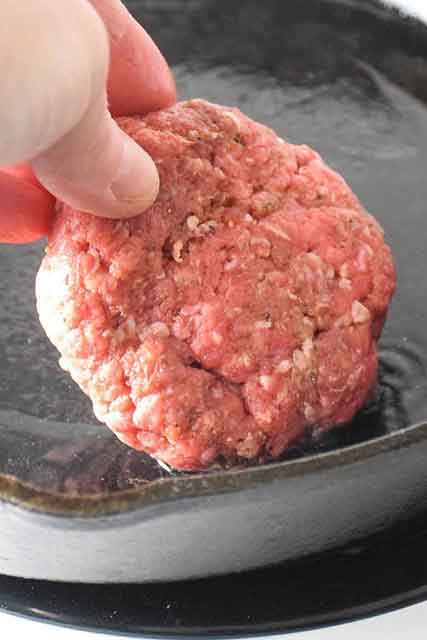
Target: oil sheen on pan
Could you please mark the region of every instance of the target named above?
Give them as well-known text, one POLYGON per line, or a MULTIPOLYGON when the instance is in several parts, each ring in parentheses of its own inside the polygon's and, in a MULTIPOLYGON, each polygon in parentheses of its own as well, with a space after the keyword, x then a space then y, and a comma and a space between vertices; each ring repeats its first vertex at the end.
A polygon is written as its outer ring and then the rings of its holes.
MULTIPOLYGON (((415 62, 427 57, 427 47, 422 25, 403 22, 394 16, 371 18, 371 31, 366 29, 366 9, 349 8, 346 3, 328 3, 328 20, 324 20, 325 3, 312 1, 296 7, 269 2, 260 17, 257 2, 246 2, 243 13, 237 3, 205 1, 187 4, 184 16, 180 2, 128 3, 159 43, 172 64, 182 99, 200 97, 214 102, 237 105, 252 118, 273 128, 280 136, 296 144, 303 141, 317 150, 333 169, 339 170, 366 208, 373 212, 385 230, 396 261, 399 284, 379 346, 379 385, 373 401, 348 425, 313 443, 300 443, 287 452, 286 458, 346 447, 422 421, 427 417, 424 383, 427 359, 425 337, 427 282, 421 275, 425 265, 425 220, 427 148, 427 122, 425 108, 425 66, 415 62), (213 46, 220 39, 222 46, 213 46)), ((44 246, 36 244, 18 248, 1 246, 1 351, 6 366, 0 371, 1 449, 1 471, 54 491, 95 493, 118 490, 154 480, 167 474, 152 459, 121 444, 108 430, 98 425, 88 400, 57 364, 57 353, 43 334, 36 317, 33 278, 40 262, 44 246)))

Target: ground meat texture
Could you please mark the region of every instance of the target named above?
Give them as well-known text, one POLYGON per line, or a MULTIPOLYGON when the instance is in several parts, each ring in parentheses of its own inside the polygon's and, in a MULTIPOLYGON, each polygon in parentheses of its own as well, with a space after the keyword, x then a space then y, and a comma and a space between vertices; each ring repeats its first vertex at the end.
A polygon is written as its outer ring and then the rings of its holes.
POLYGON ((294 146, 278 138, 273 131, 249 119, 238 110, 194 100, 148 116, 120 119, 120 126, 152 155, 160 172, 161 188, 156 203, 144 214, 127 221, 104 220, 60 205, 37 280, 38 312, 48 336, 61 353, 61 364, 92 400, 95 413, 125 443, 179 469, 205 469, 219 462, 227 466, 277 458, 298 438, 314 429, 318 432, 349 421, 366 400, 377 378, 377 342, 395 285, 393 261, 379 224, 368 214, 342 178, 326 166, 317 153, 306 146, 294 146))

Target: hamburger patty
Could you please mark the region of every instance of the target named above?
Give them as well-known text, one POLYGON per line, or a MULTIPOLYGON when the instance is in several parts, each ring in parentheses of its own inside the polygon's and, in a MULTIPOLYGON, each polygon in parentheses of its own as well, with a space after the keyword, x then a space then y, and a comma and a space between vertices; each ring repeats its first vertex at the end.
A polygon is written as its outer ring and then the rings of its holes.
POLYGON ((220 462, 228 467, 245 461, 258 462, 277 457, 298 438, 314 429, 318 432, 349 421, 366 400, 377 378, 377 342, 396 282, 393 261, 379 224, 368 214, 342 178, 325 165, 317 153, 306 146, 294 146, 278 138, 273 131, 249 119, 238 110, 193 100, 144 117, 120 118, 119 123, 156 161, 162 185, 156 202, 146 213, 125 222, 99 218, 60 205, 37 280, 38 312, 48 336, 61 353, 61 363, 92 401, 97 418, 108 425, 123 442, 179 469, 204 469, 220 462))

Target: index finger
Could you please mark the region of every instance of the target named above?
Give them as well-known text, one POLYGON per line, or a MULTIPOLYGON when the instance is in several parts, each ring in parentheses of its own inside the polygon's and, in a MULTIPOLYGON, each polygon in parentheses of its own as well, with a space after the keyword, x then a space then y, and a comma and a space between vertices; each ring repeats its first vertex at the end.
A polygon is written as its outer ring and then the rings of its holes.
POLYGON ((176 101, 176 88, 172 74, 166 61, 148 34, 132 16, 120 0, 91 0, 92 4, 102 18, 110 36, 110 67, 108 81, 108 94, 110 111, 115 116, 141 114, 171 106, 176 101))

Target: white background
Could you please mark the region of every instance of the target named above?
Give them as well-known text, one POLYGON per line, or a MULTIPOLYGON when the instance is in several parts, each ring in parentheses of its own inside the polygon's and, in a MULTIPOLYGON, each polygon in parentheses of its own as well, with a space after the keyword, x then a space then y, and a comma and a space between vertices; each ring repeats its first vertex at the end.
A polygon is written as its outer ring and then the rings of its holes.
MULTIPOLYGON (((427 624, 427 602, 405 609, 362 621, 315 631, 298 633, 288 636, 291 640, 372 640, 399 640, 405 638, 412 640, 425 640, 427 636, 426 630, 427 624)), ((0 612, 0 637, 23 638, 29 638, 33 640, 100 640, 100 634, 74 630, 37 622, 0 612)), ((397 5, 409 13, 412 13, 427 20, 427 0, 383 0, 384 3, 397 5)), ((107 635, 105 640, 123 640, 123 635, 107 635)), ((282 636, 274 636, 279 640, 282 636)))

